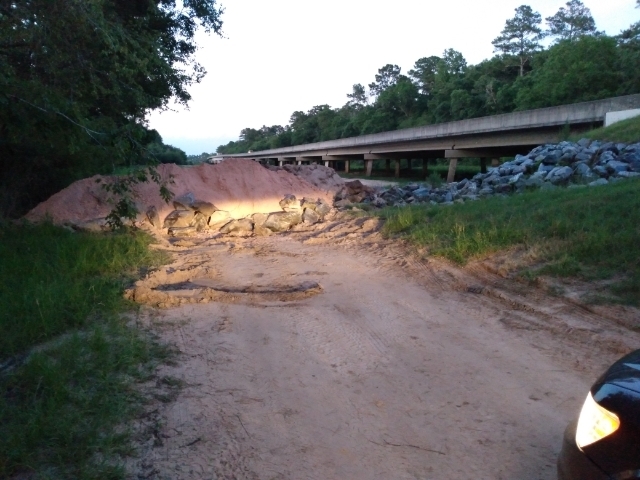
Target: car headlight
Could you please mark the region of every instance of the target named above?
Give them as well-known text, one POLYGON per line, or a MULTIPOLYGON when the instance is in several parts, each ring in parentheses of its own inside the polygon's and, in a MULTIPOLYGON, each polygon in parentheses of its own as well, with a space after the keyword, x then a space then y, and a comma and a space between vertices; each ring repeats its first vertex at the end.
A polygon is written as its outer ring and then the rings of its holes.
POLYGON ((610 435, 620 428, 620 420, 614 413, 610 412, 596 403, 591 394, 589 393, 582 408, 578 422, 576 434, 576 442, 578 447, 582 448, 610 435))

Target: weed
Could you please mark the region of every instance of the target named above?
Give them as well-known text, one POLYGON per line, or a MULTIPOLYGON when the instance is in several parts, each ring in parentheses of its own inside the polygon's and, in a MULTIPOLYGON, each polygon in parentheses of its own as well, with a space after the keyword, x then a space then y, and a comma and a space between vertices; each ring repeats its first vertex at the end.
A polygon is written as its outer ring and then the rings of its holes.
POLYGON ((545 253, 547 261, 535 274, 550 274, 562 277, 574 276, 588 280, 611 278, 623 272, 625 280, 612 285, 611 291, 628 303, 640 303, 640 197, 638 190, 640 181, 630 180, 601 187, 530 192, 503 198, 496 197, 477 202, 453 205, 446 208, 439 206, 413 206, 400 209, 385 209, 378 214, 387 219, 383 232, 389 235, 403 235, 417 245, 427 247, 430 253, 463 264, 472 259, 514 246, 535 246, 545 253))
POLYGON ((124 426, 140 409, 145 400, 135 391, 134 382, 148 379, 158 362, 167 360, 172 353, 147 335, 126 326, 118 313, 129 307, 122 296, 123 287, 135 277, 137 270, 159 264, 164 259, 147 248, 149 238, 136 232, 102 235, 74 233, 50 225, 32 226, 0 225, 0 328, 4 334, 0 338, 0 478, 19 477, 57 479, 115 479, 125 477, 117 458, 131 452, 128 430, 124 426))
POLYGON ((633 143, 640 141, 640 117, 635 117, 621 121, 609 126, 596 129, 584 133, 571 136, 571 140, 576 141, 581 138, 585 138, 616 142, 633 143))

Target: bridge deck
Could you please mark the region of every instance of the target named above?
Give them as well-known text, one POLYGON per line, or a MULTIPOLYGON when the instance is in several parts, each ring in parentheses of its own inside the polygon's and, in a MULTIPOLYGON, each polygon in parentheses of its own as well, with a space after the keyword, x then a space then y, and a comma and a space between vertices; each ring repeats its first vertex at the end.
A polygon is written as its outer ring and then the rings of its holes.
POLYGON ((344 161, 347 172, 350 160, 365 160, 368 175, 371 170, 371 164, 374 159, 396 159, 396 175, 399 174, 398 161, 402 158, 410 159, 451 158, 450 181, 455 170, 455 159, 468 157, 487 158, 513 155, 523 153, 540 144, 557 142, 567 129, 572 133, 603 125, 607 112, 640 108, 640 94, 636 94, 588 102, 511 113, 366 135, 242 154, 222 155, 221 158, 251 158, 257 160, 267 160, 274 159, 282 163, 291 159, 300 163, 304 161, 324 161, 327 166, 330 162, 344 161))

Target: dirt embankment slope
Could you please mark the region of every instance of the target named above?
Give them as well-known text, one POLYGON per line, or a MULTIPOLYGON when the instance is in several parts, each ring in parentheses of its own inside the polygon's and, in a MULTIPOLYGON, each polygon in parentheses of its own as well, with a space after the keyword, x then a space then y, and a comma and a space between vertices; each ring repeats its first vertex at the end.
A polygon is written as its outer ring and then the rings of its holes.
MULTIPOLYGON (((251 160, 236 159, 216 165, 203 164, 195 167, 186 168, 171 164, 159 165, 158 170, 163 180, 173 179, 169 187, 176 197, 191 192, 199 200, 210 202, 220 209, 229 212, 232 218, 241 218, 254 213, 265 213, 282 211, 278 202, 288 193, 300 197, 321 198, 330 203, 333 201, 333 192, 317 187, 303 179, 284 170, 272 171, 251 160)), ((113 199, 97 180, 110 181, 109 177, 94 176, 74 183, 37 206, 24 217, 30 221, 39 221, 49 216, 55 224, 80 223, 104 217, 113 209, 113 199)), ((158 185, 150 182, 137 185, 134 189, 135 199, 139 210, 143 215, 148 207, 155 206, 161 219, 174 209, 171 205, 164 202, 160 196, 158 185)))

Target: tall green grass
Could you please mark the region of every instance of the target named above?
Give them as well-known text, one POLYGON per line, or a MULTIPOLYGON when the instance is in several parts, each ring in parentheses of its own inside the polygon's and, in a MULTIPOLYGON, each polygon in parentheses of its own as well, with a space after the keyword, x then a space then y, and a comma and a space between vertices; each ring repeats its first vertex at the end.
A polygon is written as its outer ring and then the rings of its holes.
POLYGON ((32 226, 0 225, 0 437, 0 478, 61 479, 123 479, 125 474, 118 461, 119 456, 130 452, 129 433, 125 422, 139 411, 144 400, 136 393, 135 381, 148 379, 157 363, 166 359, 169 352, 148 335, 126 326, 118 313, 130 307, 122 296, 123 287, 142 271, 162 262, 164 258, 148 249, 149 238, 139 233, 97 234, 73 233, 50 225, 32 226))
POLYGON ((401 235, 417 245, 426 247, 431 255, 440 256, 461 264, 475 258, 515 246, 535 247, 544 253, 545 266, 538 272, 562 276, 576 276, 587 280, 623 278, 611 284, 611 292, 624 301, 636 304, 640 303, 640 181, 630 180, 605 186, 532 192, 503 198, 499 197, 445 207, 441 206, 424 206, 385 210, 380 214, 387 218, 384 231, 388 236, 401 235))
POLYGON ((84 326, 93 317, 115 312, 126 306, 120 295, 124 287, 142 269, 157 265, 162 261, 161 257, 147 248, 150 239, 139 233, 101 235, 85 233, 75 233, 49 225, 19 227, 5 225, 0 227, 0 329, 0 359, 20 353, 32 345, 43 342, 67 330, 84 326))
POLYGON ((640 117, 634 117, 616 123, 608 127, 604 127, 592 130, 582 134, 571 135, 571 140, 576 141, 582 138, 588 138, 594 140, 599 140, 615 142, 630 143, 634 143, 640 141, 640 117))

